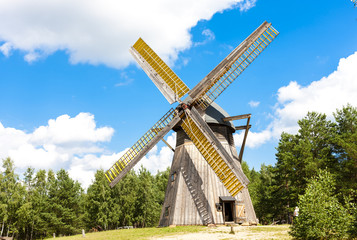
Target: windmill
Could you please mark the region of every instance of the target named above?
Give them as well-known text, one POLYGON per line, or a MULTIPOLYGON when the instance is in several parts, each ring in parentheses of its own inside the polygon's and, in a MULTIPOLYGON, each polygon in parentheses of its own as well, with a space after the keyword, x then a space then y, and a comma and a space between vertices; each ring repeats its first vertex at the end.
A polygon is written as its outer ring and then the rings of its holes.
POLYGON ((231 117, 222 109, 213 102, 275 38, 279 34, 268 22, 264 22, 191 90, 185 84, 141 38, 131 47, 130 52, 168 101, 171 104, 178 102, 178 106, 171 109, 124 154, 105 174, 111 188, 117 183, 172 129, 177 131, 177 143, 166 192, 165 200, 161 215, 160 226, 177 225, 196 225, 218 224, 230 221, 238 222, 240 217, 250 221, 255 221, 255 214, 250 199, 247 187, 249 181, 243 172, 240 164, 243 150, 238 157, 233 141, 232 134, 235 130, 232 120, 247 118, 247 125, 240 128, 246 130, 245 137, 249 128, 250 115, 231 117), (188 95, 182 102, 181 98, 187 94, 188 95), (245 215, 241 212, 245 206, 245 215))

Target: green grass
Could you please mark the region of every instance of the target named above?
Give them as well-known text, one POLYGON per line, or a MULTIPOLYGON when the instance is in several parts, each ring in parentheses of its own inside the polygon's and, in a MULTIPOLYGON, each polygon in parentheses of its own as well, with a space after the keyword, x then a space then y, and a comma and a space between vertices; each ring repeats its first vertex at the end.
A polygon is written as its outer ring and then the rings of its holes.
POLYGON ((82 235, 78 235, 66 237, 56 237, 56 240, 84 240, 82 239, 90 240, 94 239, 99 240, 115 240, 119 239, 122 240, 143 239, 147 239, 154 236, 157 237, 167 236, 181 234, 190 233, 194 233, 206 230, 208 227, 200 226, 176 226, 178 227, 152 228, 146 228, 126 229, 106 231, 102 232, 91 233, 87 233, 84 239, 82 235))
MULTIPOLYGON (((65 237, 59 237, 55 240, 92 240, 96 239, 101 240, 124 240, 139 239, 139 240, 176 235, 186 234, 190 233, 205 232, 211 234, 229 234, 230 230, 230 227, 222 228, 210 228, 203 226, 179 226, 175 227, 149 228, 124 229, 92 233, 86 233, 85 239, 80 235, 65 237)), ((234 232, 238 236, 240 231, 244 231, 252 239, 292 239, 287 232, 290 225, 277 225, 273 226, 261 226, 239 227, 235 227, 234 232), (268 233, 265 235, 263 234, 268 233)), ((224 239, 236 239, 233 234, 232 237, 227 237, 224 239)))
POLYGON ((251 232, 271 232, 284 231, 288 231, 290 226, 291 225, 286 224, 284 225, 280 225, 268 226, 270 225, 263 226, 259 226, 249 227, 251 232))

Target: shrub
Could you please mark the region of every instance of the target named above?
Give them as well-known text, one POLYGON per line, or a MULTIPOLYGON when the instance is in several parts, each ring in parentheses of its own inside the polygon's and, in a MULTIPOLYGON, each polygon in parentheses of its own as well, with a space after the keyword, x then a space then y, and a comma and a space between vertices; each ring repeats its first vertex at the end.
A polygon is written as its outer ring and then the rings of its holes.
POLYGON ((317 177, 312 178, 309 182, 304 195, 300 195, 298 204, 299 210, 299 216, 294 221, 294 223, 291 228, 290 234, 297 239, 344 239, 349 238, 349 232, 352 227, 353 218, 345 207, 340 203, 335 195, 335 181, 333 176, 325 170, 320 170, 317 177))

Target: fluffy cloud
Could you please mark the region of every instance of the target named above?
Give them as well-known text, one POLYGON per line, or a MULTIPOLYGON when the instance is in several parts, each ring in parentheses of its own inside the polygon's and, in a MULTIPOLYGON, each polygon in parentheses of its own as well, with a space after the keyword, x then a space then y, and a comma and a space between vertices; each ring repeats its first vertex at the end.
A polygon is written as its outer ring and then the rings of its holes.
POLYGON ((260 102, 258 101, 251 101, 247 104, 251 107, 254 108, 259 106, 260 102))
MULTIPOLYGON (((113 163, 119 159, 128 149, 122 151, 117 153, 108 153, 108 150, 103 149, 99 145, 104 142, 110 141, 114 131, 111 127, 97 127, 94 120, 94 116, 88 113, 79 113, 76 117, 71 117, 67 115, 63 115, 48 121, 48 125, 38 127, 31 133, 27 133, 23 131, 8 127, 4 127, 0 122, 0 159, 10 157, 14 160, 16 168, 21 172, 30 166, 39 169, 52 169, 56 170, 63 168, 67 170, 72 178, 79 181, 85 189, 88 187, 94 178, 95 172, 99 169, 109 169, 113 163)), ((166 146, 159 148, 156 145, 139 163, 134 169, 138 170, 142 164, 147 169, 154 174, 159 170, 163 171, 170 166, 173 156, 172 150, 166 146)), ((174 147, 176 139, 176 132, 167 137, 167 142, 174 147)))
POLYGON ((109 156, 103 155, 103 149, 99 147, 99 143, 110 141, 114 131, 111 127, 97 127, 94 120, 94 116, 88 113, 81 113, 72 118, 67 115, 63 115, 48 121, 48 126, 40 126, 31 133, 27 133, 13 128, 5 127, 0 123, 0 158, 11 157, 14 161, 16 167, 22 171, 29 166, 37 168, 47 169, 51 168, 56 170, 60 168, 71 169, 71 173, 75 176, 81 173, 76 173, 78 169, 78 160, 87 163, 87 168, 93 170, 102 167, 108 167, 112 159, 116 157, 115 155, 109 156), (100 153, 99 157, 95 156, 100 153))
MULTIPOLYGON (((73 157, 71 160, 71 164, 68 171, 71 177, 81 182, 83 187, 87 188, 93 181, 96 170, 101 168, 105 170, 109 169, 115 161, 117 161, 128 149, 128 148, 118 153, 97 155, 95 154, 87 154, 82 157, 73 157)), ((142 166, 149 170, 152 174, 156 174, 157 170, 163 171, 171 165, 173 154, 172 150, 166 146, 159 148, 156 146, 133 168, 137 171, 142 166)), ((176 139, 176 133, 173 133, 166 139, 169 144, 174 147, 176 139)))
MULTIPOLYGON (((158 170, 162 171, 166 170, 166 168, 171 166, 172 161, 173 157, 173 152, 170 148, 165 145, 164 147, 160 148, 160 149, 156 146, 138 163, 134 169, 138 170, 140 167, 142 165, 152 173, 155 174, 158 170)), ((168 136, 166 140, 169 144, 171 146, 175 149, 176 141, 176 133, 172 133, 172 134, 168 136)))
POLYGON ((192 44, 191 40, 190 29, 196 25, 198 21, 210 19, 215 13, 236 7, 244 11, 254 6, 255 0, 198 0, 193 2, 188 0, 154 0, 150 1, 140 0, 124 1, 108 0, 104 1, 98 0, 87 1, 83 0, 34 0, 30 1, 24 0, 2 0, 0 4, 0 44, 0 50, 4 55, 9 56, 11 49, 17 49, 25 52, 25 60, 31 62, 60 50, 66 51, 69 55, 72 63, 104 64, 108 66, 119 68, 125 67, 133 59, 129 56, 128 49, 141 35, 166 61, 171 62, 175 60, 179 51, 189 48, 192 44))
MULTIPOLYGON (((283 131, 294 134, 297 133, 298 128, 297 121, 302 118, 310 111, 314 111, 326 114, 330 120, 334 119, 332 113, 341 108, 349 103, 355 106, 357 105, 357 51, 355 53, 346 58, 340 59, 337 69, 329 75, 311 83, 305 87, 300 85, 296 82, 291 82, 286 86, 280 88, 277 93, 277 102, 275 107, 271 124, 263 131, 257 133, 253 132, 248 135, 247 144, 248 147, 257 147, 272 139, 278 139, 283 131)), ((243 136, 235 135, 236 140, 238 140, 243 136)))
MULTIPOLYGON (((258 147, 266 142, 271 139, 271 133, 269 130, 265 130, 261 132, 249 132, 247 136, 246 145, 246 146, 250 148, 254 148, 258 147)), ((234 141, 237 147, 241 147, 242 142, 244 137, 244 131, 240 131, 239 133, 233 135, 234 139, 234 141)))

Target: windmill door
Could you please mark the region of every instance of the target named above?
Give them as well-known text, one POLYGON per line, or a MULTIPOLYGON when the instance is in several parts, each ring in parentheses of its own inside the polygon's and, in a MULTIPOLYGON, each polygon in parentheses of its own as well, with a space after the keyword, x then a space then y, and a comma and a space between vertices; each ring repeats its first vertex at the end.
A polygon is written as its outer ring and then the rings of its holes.
POLYGON ((222 206, 222 210, 223 214, 224 223, 231 222, 235 222, 236 214, 236 199, 230 196, 220 196, 220 202, 222 206))
POLYGON ((246 221, 246 219, 245 206, 243 202, 238 202, 236 205, 236 222, 238 223, 242 223, 246 221))

